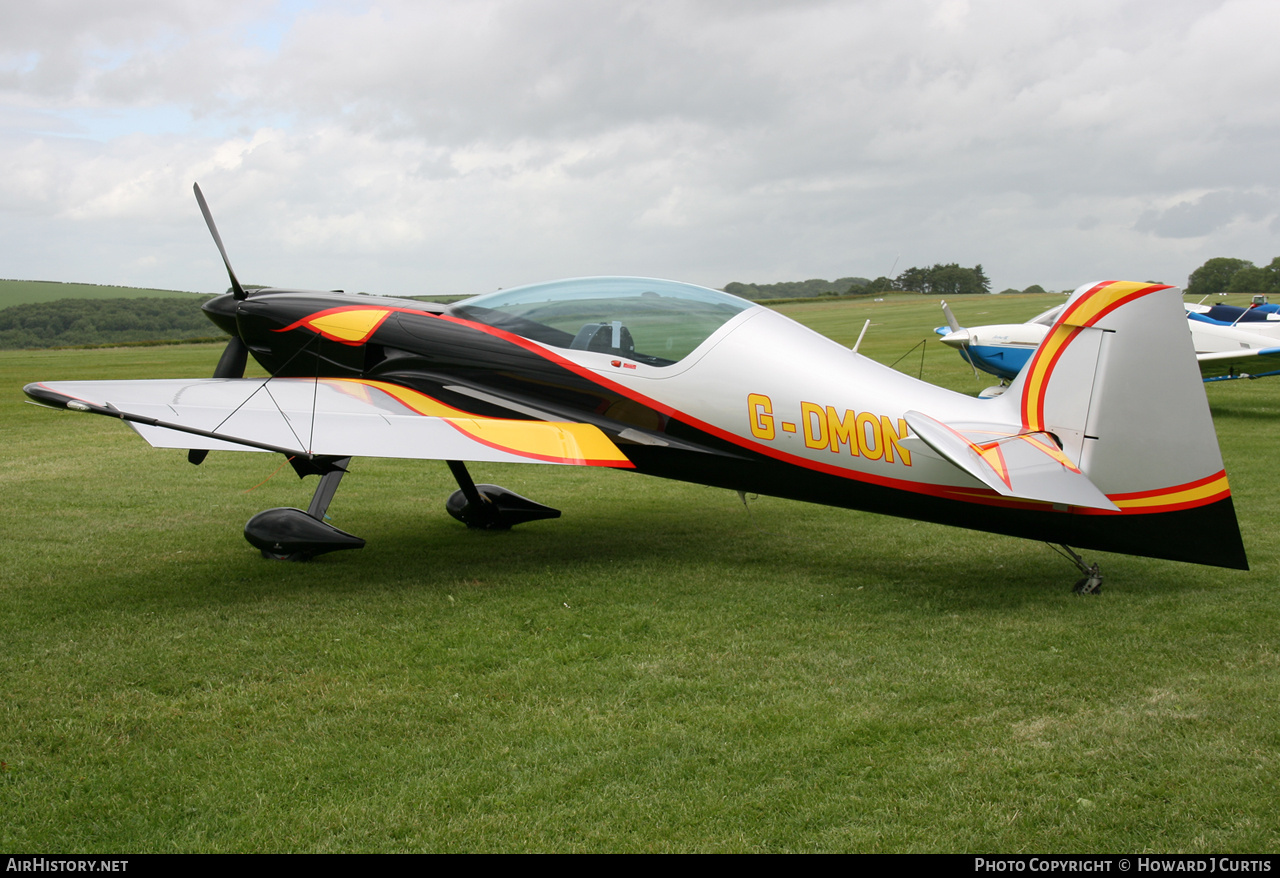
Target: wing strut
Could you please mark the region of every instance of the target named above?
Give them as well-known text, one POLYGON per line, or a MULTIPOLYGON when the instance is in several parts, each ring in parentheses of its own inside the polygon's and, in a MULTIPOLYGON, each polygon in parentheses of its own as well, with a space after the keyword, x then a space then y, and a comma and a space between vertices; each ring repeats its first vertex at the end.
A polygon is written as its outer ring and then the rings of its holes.
MULTIPOLYGON (((319 365, 320 357, 317 343, 315 355, 317 374, 314 380, 310 423, 309 440, 304 444, 268 386, 276 374, 267 376, 259 386, 225 416, 214 428, 215 434, 260 391, 266 390, 267 395, 301 447, 306 447, 308 457, 314 444, 314 436, 316 417, 316 393, 319 383, 319 365)), ((313 342, 317 342, 320 336, 316 334, 304 344, 277 370, 277 374, 282 371, 302 353, 307 350, 313 342)), ((188 459, 197 464, 203 460, 203 456, 198 460, 192 459, 191 455, 197 452, 191 451, 188 459)), ((215 378, 222 377, 215 373, 215 378)))

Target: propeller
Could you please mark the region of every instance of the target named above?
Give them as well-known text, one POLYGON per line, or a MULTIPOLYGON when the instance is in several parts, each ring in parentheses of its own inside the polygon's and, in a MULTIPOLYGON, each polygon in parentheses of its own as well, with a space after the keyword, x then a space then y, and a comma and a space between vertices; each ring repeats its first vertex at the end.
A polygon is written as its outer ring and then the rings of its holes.
POLYGON ((944 315, 951 331, 950 335, 942 339, 944 343, 960 349, 966 361, 970 363, 975 379, 980 379, 979 372, 970 353, 970 337, 968 331, 961 327, 945 300, 941 304, 944 315))
MULTIPOLYGON (((242 378, 246 369, 249 349, 238 333, 233 332, 216 366, 212 378, 242 378)), ((234 300, 241 301, 247 299, 247 293, 238 280, 227 256, 226 251, 206 201, 197 182, 193 187, 195 196, 209 230, 221 255, 230 280, 234 300)), ((188 454, 188 461, 194 465, 202 463, 208 454, 208 449, 189 449, 188 454)), ((206 304, 206 310, 211 314, 218 313, 231 318, 231 313, 216 309, 210 310, 207 306, 212 305, 218 300, 206 304)), ((222 302, 228 301, 223 297, 222 302)))
POLYGON ((243 378, 246 367, 249 351, 248 347, 239 336, 235 335, 231 337, 219 360, 212 377, 217 378, 243 378))
POLYGON ((233 291, 233 295, 236 300, 243 300, 247 298, 247 294, 238 280, 230 263, 224 246, 206 201, 197 182, 193 187, 195 196, 209 230, 220 253, 228 274, 233 291))

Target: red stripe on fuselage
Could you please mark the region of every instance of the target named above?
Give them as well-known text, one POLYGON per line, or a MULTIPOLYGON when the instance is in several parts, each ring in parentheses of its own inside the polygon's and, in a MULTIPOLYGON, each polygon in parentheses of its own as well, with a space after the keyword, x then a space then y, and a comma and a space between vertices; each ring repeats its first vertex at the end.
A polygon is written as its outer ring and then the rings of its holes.
MULTIPOLYGON (((801 457, 748 439, 708 423, 602 376, 590 369, 557 354, 538 343, 505 330, 447 314, 429 314, 434 318, 479 331, 506 341, 560 366, 596 385, 639 403, 703 432, 755 453, 792 465, 853 481, 863 482, 887 488, 974 504, 1051 511, 1056 504, 1003 496, 990 489, 931 484, 855 471, 801 457)), ((1110 514, 1147 514, 1165 509, 1144 509, 1110 514)), ((1087 511, 1077 507, 1070 507, 1075 512, 1087 511)))
MULTIPOLYGON (((865 482, 892 489, 971 502, 985 502, 970 493, 973 489, 923 483, 851 470, 797 456, 753 441, 708 423, 602 376, 590 369, 565 358, 530 340, 501 329, 450 315, 430 315, 443 320, 480 331, 509 342, 567 369, 592 383, 644 405, 701 431, 753 452, 796 466, 851 480, 865 482), (962 498, 956 494, 961 491, 967 492, 962 498)), ((1048 505, 1032 501, 1009 500, 990 490, 988 500, 1003 505, 1021 505, 1030 508, 1048 505)))

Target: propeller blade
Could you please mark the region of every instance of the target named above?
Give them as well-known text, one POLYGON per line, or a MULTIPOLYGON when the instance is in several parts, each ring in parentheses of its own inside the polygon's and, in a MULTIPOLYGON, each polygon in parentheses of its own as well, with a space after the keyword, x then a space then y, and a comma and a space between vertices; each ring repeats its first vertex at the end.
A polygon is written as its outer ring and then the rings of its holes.
POLYGON ((234 298, 238 300, 246 300, 247 294, 238 280, 229 261, 226 251, 207 204, 197 182, 193 187, 195 196, 204 218, 223 260, 232 286, 234 298))
POLYGON ((957 320, 951 310, 948 304, 944 301, 941 302, 943 312, 947 322, 953 333, 954 332, 958 332, 961 328, 957 320))
MULTIPOLYGON (((214 378, 242 378, 246 368, 249 351, 247 346, 238 335, 233 334, 222 354, 213 374, 214 378)), ((197 182, 192 186, 196 199, 206 223, 222 258, 229 277, 235 300, 246 300, 247 294, 235 275, 210 210, 197 182)), ((207 449, 192 449, 187 452, 190 464, 200 465, 208 455, 207 449)))
POLYGON ((246 367, 249 349, 242 339, 238 336, 232 336, 222 354, 213 374, 213 378, 243 378, 246 367))
MULTIPOLYGON (((962 328, 955 317, 949 306, 944 299, 941 303, 943 312, 952 333, 957 333, 961 332, 962 328)), ((961 343, 960 348, 963 358, 970 364, 974 374, 975 379, 980 379, 979 371, 970 354, 968 337, 966 333, 965 340, 961 343)))

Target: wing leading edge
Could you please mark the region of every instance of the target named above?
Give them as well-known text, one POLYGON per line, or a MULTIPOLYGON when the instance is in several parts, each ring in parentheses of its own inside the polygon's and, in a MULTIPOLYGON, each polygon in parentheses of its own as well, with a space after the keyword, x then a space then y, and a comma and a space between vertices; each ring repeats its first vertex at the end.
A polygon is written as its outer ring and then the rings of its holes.
POLYGON ((1206 383, 1231 379, 1268 377, 1280 374, 1280 346, 1270 348, 1196 354, 1203 379, 1206 383))

